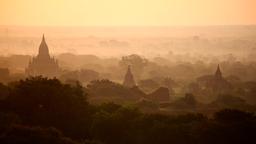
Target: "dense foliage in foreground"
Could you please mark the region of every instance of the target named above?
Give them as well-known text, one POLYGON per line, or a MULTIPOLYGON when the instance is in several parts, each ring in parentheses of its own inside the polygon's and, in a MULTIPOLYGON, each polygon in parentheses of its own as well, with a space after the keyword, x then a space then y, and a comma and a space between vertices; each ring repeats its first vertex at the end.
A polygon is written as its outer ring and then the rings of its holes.
POLYGON ((17 143, 36 143, 47 144, 51 143, 64 144, 82 143, 125 144, 163 144, 167 143, 180 144, 214 144, 218 143, 222 144, 251 143, 255 143, 256 131, 256 117, 254 113, 240 111, 236 110, 228 109, 217 112, 210 118, 200 114, 187 114, 174 116, 159 114, 146 114, 142 113, 136 108, 122 106, 111 103, 104 104, 97 106, 88 104, 86 100, 86 95, 79 84, 70 85, 62 84, 58 79, 48 79, 40 77, 36 77, 16 82, 4 87, 8 90, 5 99, 0 100, 0 143, 16 144, 17 143))

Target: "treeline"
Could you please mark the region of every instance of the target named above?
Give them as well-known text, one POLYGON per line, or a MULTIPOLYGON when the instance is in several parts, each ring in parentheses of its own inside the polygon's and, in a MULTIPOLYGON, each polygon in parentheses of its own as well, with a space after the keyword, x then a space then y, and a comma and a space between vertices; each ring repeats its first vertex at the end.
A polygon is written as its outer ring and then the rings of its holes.
POLYGON ((0 143, 15 144, 19 143, 24 144, 30 143, 47 144, 51 143, 62 144, 73 144, 77 143, 94 144, 163 144, 167 143, 180 144, 212 144, 221 143, 230 144, 255 143, 256 129, 256 117, 254 113, 231 109, 222 110, 216 113, 211 117, 207 117, 201 114, 168 115, 156 113, 146 114, 131 106, 123 106, 112 103, 107 103, 99 105, 92 105, 88 103, 86 98, 88 95, 79 83, 67 84, 63 84, 57 79, 49 79, 41 77, 34 77, 14 82, 7 85, 1 85, 0 116, 0 143))

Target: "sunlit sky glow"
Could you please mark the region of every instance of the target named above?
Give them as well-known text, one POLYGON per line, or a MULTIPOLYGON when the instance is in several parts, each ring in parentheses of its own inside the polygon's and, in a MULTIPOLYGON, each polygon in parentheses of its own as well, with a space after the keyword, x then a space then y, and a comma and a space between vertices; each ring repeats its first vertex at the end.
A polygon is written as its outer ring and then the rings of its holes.
POLYGON ((62 26, 157 26, 180 25, 247 25, 256 24, 256 0, 0 0, 0 25, 31 25, 62 26))

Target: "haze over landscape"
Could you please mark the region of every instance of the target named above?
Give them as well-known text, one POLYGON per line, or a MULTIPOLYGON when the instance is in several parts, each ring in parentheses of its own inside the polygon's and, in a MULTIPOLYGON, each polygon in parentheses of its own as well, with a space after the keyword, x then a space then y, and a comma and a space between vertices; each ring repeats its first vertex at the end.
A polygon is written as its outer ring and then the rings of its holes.
POLYGON ((27 143, 54 144, 180 144, 228 144, 255 143, 256 125, 256 19, 256 0, 84 0, 0 0, 0 144, 23 144, 27 143))
MULTIPOLYGON (((255 0, 218 0, 214 1, 208 0, 198 0, 194 1, 186 0, 161 0, 157 1, 153 0, 130 0, 132 1, 118 0, 77 0, 73 1, 63 0, 61 1, 57 0, 53 1, 49 0, 44 1, 36 0, 11 0, 0 2, 0 20, 1 42, 1 52, 3 55, 14 54, 31 54, 35 55, 38 41, 44 32, 49 39, 49 44, 52 48, 51 50, 54 55, 67 52, 83 54, 94 54, 102 56, 117 56, 134 53, 143 54, 150 56, 168 53, 169 50, 183 52, 198 45, 208 48, 216 47, 217 49, 230 42, 246 41, 246 51, 250 51, 255 35, 256 12, 254 8, 256 4, 255 0), (195 44, 193 42, 191 47, 186 45, 196 36, 200 38, 200 44, 195 44)), ((227 53, 232 51, 227 50, 227 53)))

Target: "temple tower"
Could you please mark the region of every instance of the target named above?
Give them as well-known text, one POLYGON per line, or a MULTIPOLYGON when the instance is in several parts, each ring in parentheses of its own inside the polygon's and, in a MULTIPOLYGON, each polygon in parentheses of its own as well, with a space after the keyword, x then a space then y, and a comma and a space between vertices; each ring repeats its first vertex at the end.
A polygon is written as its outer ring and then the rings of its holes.
POLYGON ((135 86, 136 86, 136 85, 133 75, 131 71, 131 68, 129 64, 124 80, 123 85, 124 86, 128 88, 131 88, 135 86))
POLYGON ((217 95, 218 95, 222 94, 227 93, 231 90, 232 86, 222 75, 222 73, 220 69, 220 68, 219 64, 218 66, 213 79, 212 84, 213 89, 217 95))
POLYGON ((26 68, 25 72, 27 76, 38 76, 40 75, 48 77, 56 77, 58 76, 60 72, 60 68, 59 68, 57 60, 56 60, 52 57, 50 57, 48 46, 45 40, 45 38, 43 34, 42 40, 40 44, 38 54, 37 56, 32 58, 32 59, 29 63, 27 68, 26 68))
POLYGON ((221 69, 220 71, 220 67, 218 63, 217 69, 215 73, 215 79, 218 80, 222 80, 223 79, 221 69))
POLYGON ((48 46, 46 43, 44 35, 43 35, 41 43, 39 47, 38 58, 47 59, 51 58, 50 57, 48 46))

